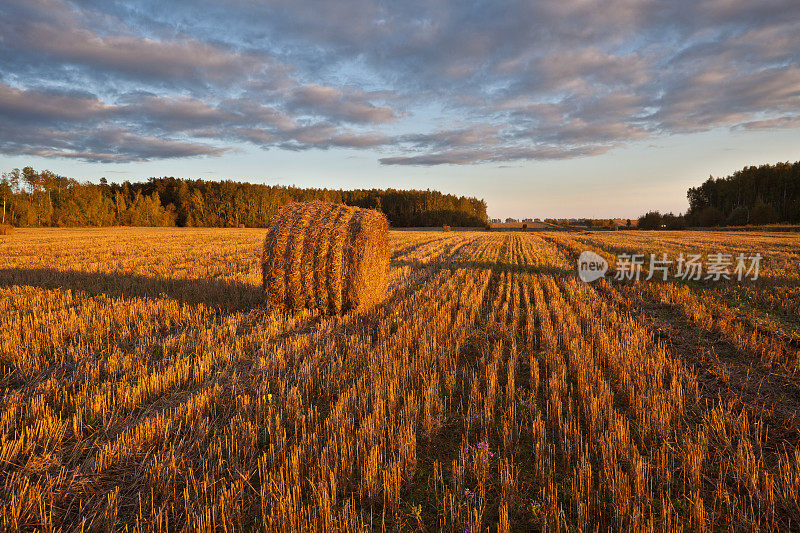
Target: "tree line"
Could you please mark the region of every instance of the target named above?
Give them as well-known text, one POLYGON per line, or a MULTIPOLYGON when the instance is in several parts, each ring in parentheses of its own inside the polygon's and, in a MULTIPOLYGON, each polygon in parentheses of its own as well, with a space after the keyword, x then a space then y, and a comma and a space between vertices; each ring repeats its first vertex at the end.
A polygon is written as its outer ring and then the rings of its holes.
POLYGON ((724 225, 765 224, 782 222, 795 223, 800 222, 800 162, 791 163, 785 162, 772 165, 748 166, 726 177, 716 179, 711 177, 701 185, 688 190, 689 210, 687 215, 700 225, 724 225))
POLYGON ((292 202, 319 200, 381 210, 394 227, 434 226, 485 226, 488 220, 485 200, 426 190, 367 189, 351 190, 321 189, 263 185, 231 181, 210 181, 172 178, 151 178, 144 182, 108 183, 104 177, 96 184, 63 177, 47 170, 37 172, 31 166, 3 173, 0 179, 0 200, 3 212, 2 223, 18 226, 99 226, 123 225, 144 226, 266 227, 280 207, 292 202))
POLYGON ((638 227, 644 229, 681 229, 687 226, 703 227, 757 225, 780 223, 800 223, 800 163, 779 162, 779 163, 745 167, 729 176, 717 178, 711 177, 699 186, 690 188, 687 193, 689 207, 685 215, 662 214, 657 211, 652 211, 640 217, 638 227))

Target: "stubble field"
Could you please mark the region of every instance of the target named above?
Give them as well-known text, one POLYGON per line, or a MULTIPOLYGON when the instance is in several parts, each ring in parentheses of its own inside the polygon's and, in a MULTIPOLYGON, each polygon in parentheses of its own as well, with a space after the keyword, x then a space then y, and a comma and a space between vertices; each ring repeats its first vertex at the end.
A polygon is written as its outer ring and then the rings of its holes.
POLYGON ((789 530, 800 528, 800 239, 795 234, 687 232, 516 233, 393 232, 389 298, 373 310, 336 317, 276 312, 264 305, 259 261, 265 230, 120 228, 68 230, 21 229, 0 239, 0 520, 3 530, 290 531, 420 530, 424 531, 789 530), (575 259, 586 249, 610 259, 618 253, 761 253, 764 257, 757 281, 579 281, 575 259))

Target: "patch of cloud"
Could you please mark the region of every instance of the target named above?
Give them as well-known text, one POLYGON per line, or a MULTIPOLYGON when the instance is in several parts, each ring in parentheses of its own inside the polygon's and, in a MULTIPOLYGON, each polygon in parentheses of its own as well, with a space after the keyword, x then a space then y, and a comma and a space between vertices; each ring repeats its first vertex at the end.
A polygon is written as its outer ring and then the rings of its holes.
POLYGON ((684 132, 701 131, 720 126, 736 126, 750 121, 760 113, 786 113, 800 108, 800 69, 794 65, 760 69, 749 72, 740 72, 729 66, 709 67, 703 71, 677 77, 668 85, 668 89, 658 102, 658 111, 651 116, 663 132, 684 132))
POLYGON ((156 159, 207 156, 221 156, 229 150, 205 144, 153 137, 116 129, 76 129, 64 130, 30 126, 24 128, 10 127, 5 121, 0 121, 0 135, 4 141, 0 145, 0 152, 9 155, 23 155, 80 159, 89 162, 120 163, 156 159))
POLYGON ((107 82, 117 77, 134 84, 153 83, 163 86, 176 83, 199 87, 214 85, 225 85, 269 70, 274 64, 270 57, 250 51, 241 51, 223 44, 206 42, 202 39, 183 34, 179 34, 164 38, 138 33, 136 28, 130 28, 101 13, 85 10, 54 0, 45 8, 35 9, 12 2, 0 9, 0 32, 3 36, 0 48, 0 62, 32 78, 56 74, 74 82, 83 79, 107 82))
POLYGON ((0 82, 0 116, 9 119, 17 119, 25 123, 36 122, 55 122, 81 120, 87 118, 98 118, 114 112, 115 106, 106 104, 92 94, 71 91, 67 92, 43 89, 24 90, 0 82))
POLYGON ((559 146, 541 145, 543 146, 524 146, 506 147, 489 150, 478 149, 466 150, 453 150, 443 152, 404 156, 397 156, 380 158, 379 162, 384 165, 432 166, 445 164, 460 165, 527 160, 556 160, 597 155, 607 152, 611 147, 599 145, 589 146, 579 146, 567 148, 559 146))
POLYGON ((374 105, 370 100, 370 95, 362 91, 354 90, 344 91, 333 87, 314 84, 297 86, 291 92, 288 98, 288 106, 292 111, 307 112, 321 115, 346 122, 372 124, 385 124, 395 121, 398 117, 394 110, 389 107, 374 105))
POLYGON ((761 120, 757 120, 743 123, 736 126, 736 129, 753 130, 767 130, 789 128, 796 128, 800 127, 800 115, 794 115, 792 116, 785 116, 761 120))

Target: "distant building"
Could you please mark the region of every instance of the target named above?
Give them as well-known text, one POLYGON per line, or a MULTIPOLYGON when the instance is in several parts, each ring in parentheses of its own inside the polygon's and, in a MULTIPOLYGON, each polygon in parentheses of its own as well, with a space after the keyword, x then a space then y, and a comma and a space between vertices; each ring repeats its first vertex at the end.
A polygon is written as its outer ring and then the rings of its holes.
POLYGON ((492 223, 501 223, 501 219, 497 218, 494 218, 489 221, 492 223))
POLYGON ((533 219, 529 218, 525 218, 521 220, 523 221, 521 222, 526 223, 533 222, 533 219))
POLYGON ((506 218, 505 221, 505 223, 516 223, 520 222, 516 219, 512 218, 506 218))

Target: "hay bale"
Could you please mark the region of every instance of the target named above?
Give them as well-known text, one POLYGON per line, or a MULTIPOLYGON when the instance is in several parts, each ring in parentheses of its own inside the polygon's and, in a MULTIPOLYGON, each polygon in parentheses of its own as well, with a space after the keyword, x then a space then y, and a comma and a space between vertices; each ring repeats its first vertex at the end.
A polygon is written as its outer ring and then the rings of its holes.
POLYGON ((245 227, 245 224, 239 224, 239 229, 245 229, 246 225, 245 227))
POLYGON ((10 225, 6 224, 0 224, 0 235, 8 235, 14 231, 14 227, 10 225))
POLYGON ((313 307, 323 314, 338 314, 357 308, 369 307, 384 300, 387 288, 389 263, 388 222, 384 215, 377 211, 315 201, 290 204, 281 209, 273 219, 265 240, 262 262, 263 287, 268 301, 279 308, 296 310, 313 307))
POLYGON ((443 225, 443 231, 447 232, 451 231, 451 226, 449 225, 443 225))

